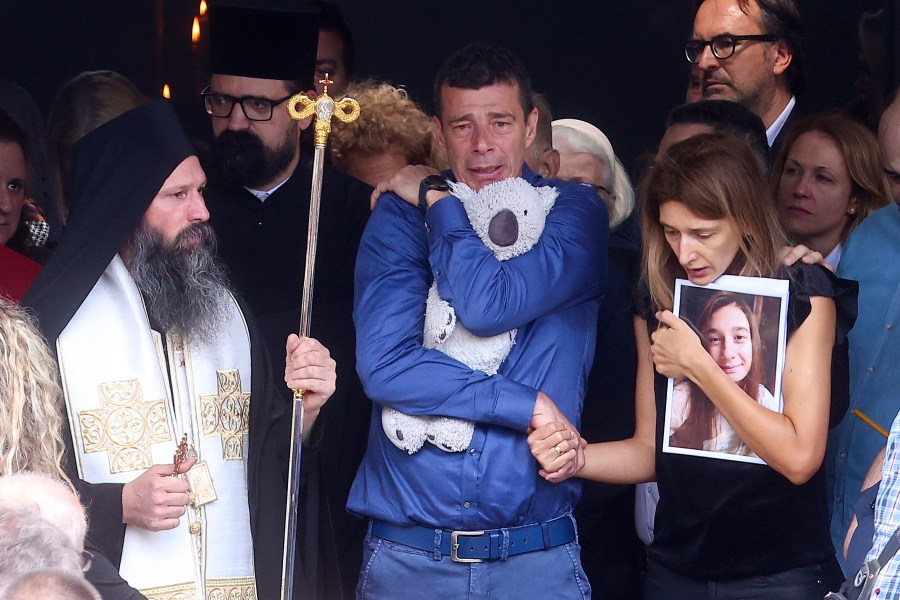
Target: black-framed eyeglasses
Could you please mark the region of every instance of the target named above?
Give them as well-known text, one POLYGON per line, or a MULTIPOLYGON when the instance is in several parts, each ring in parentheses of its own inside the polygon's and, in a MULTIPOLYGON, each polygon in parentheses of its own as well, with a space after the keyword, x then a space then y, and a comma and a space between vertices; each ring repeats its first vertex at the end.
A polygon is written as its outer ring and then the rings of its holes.
POLYGON ((698 64, 706 46, 710 47, 713 55, 718 59, 722 60, 730 58, 734 53, 737 46, 740 42, 749 41, 773 42, 779 39, 775 36, 762 34, 756 35, 738 35, 724 34, 713 37, 711 40, 689 40, 685 45, 684 50, 686 58, 690 64, 698 64))
POLYGON ((212 92, 209 85, 201 93, 206 111, 210 115, 214 117, 225 118, 229 117, 233 110, 235 104, 239 104, 247 119, 253 121, 269 121, 273 115, 274 107, 290 99, 294 94, 276 100, 252 96, 235 97, 230 95, 212 92))

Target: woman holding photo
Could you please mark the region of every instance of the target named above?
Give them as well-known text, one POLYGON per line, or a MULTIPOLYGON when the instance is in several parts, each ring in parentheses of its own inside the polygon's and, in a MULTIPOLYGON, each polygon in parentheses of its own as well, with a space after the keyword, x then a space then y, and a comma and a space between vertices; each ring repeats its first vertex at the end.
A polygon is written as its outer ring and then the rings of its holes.
MULTIPOLYGON (((721 291, 712 295, 704 305, 696 322, 703 346, 723 372, 750 397, 769 410, 778 411, 779 402, 763 384, 762 345, 756 316, 742 296, 733 292, 721 291)), ((756 456, 742 440, 700 387, 687 377, 674 384, 669 444, 677 447, 747 456, 756 456)))
MULTIPOLYGON (((823 596, 822 567, 835 554, 830 542, 822 465, 828 431, 832 346, 843 338, 855 318, 855 284, 838 279, 822 266, 799 264, 784 270, 781 259, 785 238, 760 165, 742 141, 724 134, 698 135, 673 146, 656 161, 645 180, 643 226, 645 300, 634 323, 638 349, 635 435, 627 440, 587 445, 584 451, 585 464, 577 476, 614 483, 658 481, 660 496, 643 595, 645 600, 707 598, 712 585, 724 597, 820 600, 823 596), (685 278, 698 285, 710 284, 723 274, 789 279, 788 336, 783 383, 783 414, 768 409, 731 379, 708 353, 692 327, 672 314, 675 278, 685 278), (688 379, 701 390, 746 444, 766 465, 662 452, 668 378, 688 379)), ((532 452, 543 468, 540 474, 552 482, 563 479, 559 470, 584 444, 552 423, 536 430, 528 437, 532 452)))

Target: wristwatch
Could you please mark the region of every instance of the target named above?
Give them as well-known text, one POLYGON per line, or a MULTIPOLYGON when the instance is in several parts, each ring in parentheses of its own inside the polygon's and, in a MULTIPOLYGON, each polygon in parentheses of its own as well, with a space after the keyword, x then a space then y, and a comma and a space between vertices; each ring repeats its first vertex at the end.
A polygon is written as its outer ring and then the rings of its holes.
POLYGON ((418 203, 419 207, 424 214, 427 211, 428 207, 426 199, 427 192, 433 190, 446 192, 450 190, 449 183, 442 176, 435 174, 426 176, 421 182, 419 188, 418 203))

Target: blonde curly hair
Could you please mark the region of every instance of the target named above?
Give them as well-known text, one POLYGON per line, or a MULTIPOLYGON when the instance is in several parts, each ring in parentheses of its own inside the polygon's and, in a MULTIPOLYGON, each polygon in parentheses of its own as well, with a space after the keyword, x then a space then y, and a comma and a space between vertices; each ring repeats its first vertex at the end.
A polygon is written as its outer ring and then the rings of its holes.
POLYGON ((0 295, 0 477, 27 470, 53 475, 69 481, 62 466, 64 447, 62 434, 63 420, 62 391, 59 385, 56 363, 31 316, 0 295))
POLYGON ((338 168, 346 168, 345 162, 348 155, 356 153, 371 155, 381 154, 389 150, 402 153, 406 158, 408 164, 432 164, 432 121, 408 96, 406 90, 369 79, 347 86, 344 95, 357 100, 362 108, 359 118, 352 123, 335 127, 331 134, 330 143, 332 160, 338 168))

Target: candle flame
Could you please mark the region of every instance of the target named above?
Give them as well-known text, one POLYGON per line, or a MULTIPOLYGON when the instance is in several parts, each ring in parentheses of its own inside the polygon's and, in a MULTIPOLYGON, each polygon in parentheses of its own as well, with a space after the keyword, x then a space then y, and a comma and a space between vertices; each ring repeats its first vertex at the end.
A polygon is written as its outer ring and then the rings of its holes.
POLYGON ((203 17, 206 13, 207 9, 207 4, 206 0, 201 0, 199 6, 199 15, 203 17))
POLYGON ((193 43, 199 42, 200 38, 200 25, 199 18, 195 16, 193 20, 191 31, 191 39, 193 43))
POLYGON ((164 84, 163 88, 162 89, 162 96, 167 99, 171 99, 170 88, 168 84, 164 84))

